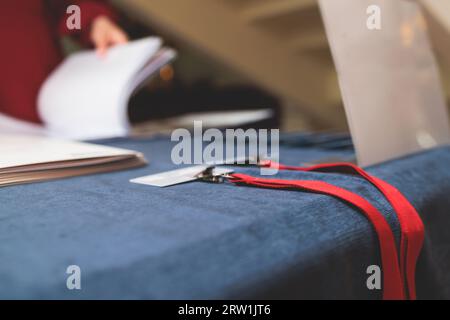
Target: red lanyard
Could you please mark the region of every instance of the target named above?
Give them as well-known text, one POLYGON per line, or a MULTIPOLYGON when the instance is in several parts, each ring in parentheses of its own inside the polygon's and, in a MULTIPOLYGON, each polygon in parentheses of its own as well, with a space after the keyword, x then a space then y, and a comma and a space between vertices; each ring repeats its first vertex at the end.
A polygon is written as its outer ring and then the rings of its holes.
POLYGON ((283 165, 268 161, 262 166, 275 168, 282 170, 309 171, 349 171, 362 177, 374 185, 387 199, 397 214, 401 228, 400 259, 400 267, 393 233, 385 218, 375 207, 362 197, 347 190, 322 181, 300 180, 289 180, 258 178, 242 174, 232 174, 230 180, 235 183, 268 188, 284 188, 290 189, 295 188, 307 191, 329 195, 338 198, 355 206, 365 215, 372 224, 378 236, 380 246, 383 274, 383 299, 406 299, 405 286, 407 290, 409 299, 416 299, 415 280, 415 266, 422 247, 424 236, 424 226, 419 216, 414 208, 402 194, 394 187, 379 178, 374 177, 355 165, 344 163, 319 165, 306 168, 283 165))

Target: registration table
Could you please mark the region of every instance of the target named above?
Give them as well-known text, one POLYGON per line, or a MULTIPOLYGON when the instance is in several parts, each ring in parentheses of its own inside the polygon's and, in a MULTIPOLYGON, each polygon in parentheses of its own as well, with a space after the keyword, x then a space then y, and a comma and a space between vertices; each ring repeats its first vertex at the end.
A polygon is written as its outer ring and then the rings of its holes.
MULTIPOLYGON (((381 264, 376 233, 363 215, 347 204, 328 196, 297 191, 264 189, 221 183, 192 182, 167 188, 159 188, 129 183, 130 179, 176 168, 171 159, 171 151, 174 144, 167 135, 144 139, 119 139, 103 140, 98 143, 142 151, 150 162, 148 166, 125 171, 72 178, 55 181, 0 188, 0 298, 51 299, 209 299, 232 298, 333 298, 380 299, 383 292, 367 288, 367 266, 381 264), (68 290, 67 285, 67 268, 72 265, 79 266, 81 290, 68 290)), ((416 275, 418 298, 450 298, 450 147, 443 147, 367 168, 369 172, 385 180, 401 190, 418 211, 425 225, 425 240, 416 275)), ((327 157, 350 157, 353 152, 344 139, 329 139, 329 144, 315 134, 282 135, 280 147, 280 162, 293 165, 327 157)), ((323 180, 358 193, 370 201, 386 216, 398 239, 399 227, 395 214, 376 189, 358 177, 335 173, 299 172, 279 171, 278 178, 323 180)), ((259 175, 259 168, 235 167, 236 172, 259 175)))

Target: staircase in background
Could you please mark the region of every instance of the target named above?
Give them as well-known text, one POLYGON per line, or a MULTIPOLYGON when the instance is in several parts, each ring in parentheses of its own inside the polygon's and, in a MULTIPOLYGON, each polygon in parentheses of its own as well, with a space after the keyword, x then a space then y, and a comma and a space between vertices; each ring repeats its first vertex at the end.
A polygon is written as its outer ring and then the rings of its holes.
MULTIPOLYGON (((335 70, 317 2, 315 0, 115 0, 114 3, 143 22, 162 31, 166 35, 200 50, 231 67, 259 85, 289 101, 288 105, 295 106, 294 112, 299 113, 317 128, 340 129, 345 128, 346 124, 335 70)), ((432 38, 440 53, 440 58, 450 66, 450 2, 441 0, 422 0, 427 9, 431 24, 432 38)), ((445 70, 444 83, 450 93, 450 81, 446 81, 450 72, 450 68, 445 70)))
POLYGON ((184 42, 204 52, 227 65, 266 89, 284 98, 317 127, 330 128, 342 128, 346 126, 344 115, 341 108, 336 76, 316 0, 150 0, 114 0, 116 4, 143 22, 157 28, 176 40, 184 42))

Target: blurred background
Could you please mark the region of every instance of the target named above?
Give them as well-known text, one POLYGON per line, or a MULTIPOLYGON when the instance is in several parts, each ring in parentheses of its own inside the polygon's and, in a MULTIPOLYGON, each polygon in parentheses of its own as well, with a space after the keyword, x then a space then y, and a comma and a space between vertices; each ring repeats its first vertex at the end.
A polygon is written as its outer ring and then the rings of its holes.
MULTIPOLYGON (((139 114, 150 112, 152 118, 163 119, 180 113, 229 109, 247 109, 269 107, 273 109, 274 115, 268 126, 279 127, 286 131, 311 130, 347 131, 347 126, 335 70, 320 13, 317 0, 110 0, 120 14, 121 24, 133 39, 151 35, 161 36, 167 44, 179 51, 178 59, 171 65, 161 70, 159 78, 153 81, 132 99, 131 106, 138 106, 132 116, 135 122, 150 116, 139 114)), ((422 0, 431 38, 441 72, 442 82, 448 99, 450 95, 450 1, 436 0, 422 0)))

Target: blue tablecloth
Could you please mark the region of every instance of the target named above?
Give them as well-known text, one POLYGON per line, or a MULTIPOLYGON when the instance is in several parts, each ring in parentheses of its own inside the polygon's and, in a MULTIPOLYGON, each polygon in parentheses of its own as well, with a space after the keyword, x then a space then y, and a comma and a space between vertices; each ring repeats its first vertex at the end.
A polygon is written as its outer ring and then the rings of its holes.
MULTIPOLYGON (((375 233, 366 219, 355 209, 329 196, 293 191, 283 191, 196 182, 163 189, 128 183, 129 179, 174 168, 170 158, 172 144, 167 136, 149 139, 115 139, 101 142, 109 145, 139 150, 145 153, 150 162, 149 166, 133 170, 73 178, 41 183, 0 188, 0 298, 60 298, 64 299, 95 298, 205 299, 214 298, 381 298, 381 292, 366 289, 366 266, 380 263, 379 249, 375 233), (81 269, 81 290, 68 290, 66 286, 66 267, 77 264, 81 269)), ((369 171, 399 188, 418 210, 426 227, 425 246, 420 258, 417 272, 418 298, 450 298, 450 147, 444 147, 372 167, 369 171)), ((320 179, 345 187, 366 197, 381 210, 398 234, 398 223, 389 206, 375 189, 359 178, 338 174, 280 172, 279 177, 294 179, 320 179)), ((281 163, 292 164, 334 155, 349 156, 353 150, 344 148, 318 148, 314 144, 296 143, 308 140, 309 135, 285 136, 281 149, 281 163)), ((237 168, 239 172, 258 174, 257 168, 237 168)))

